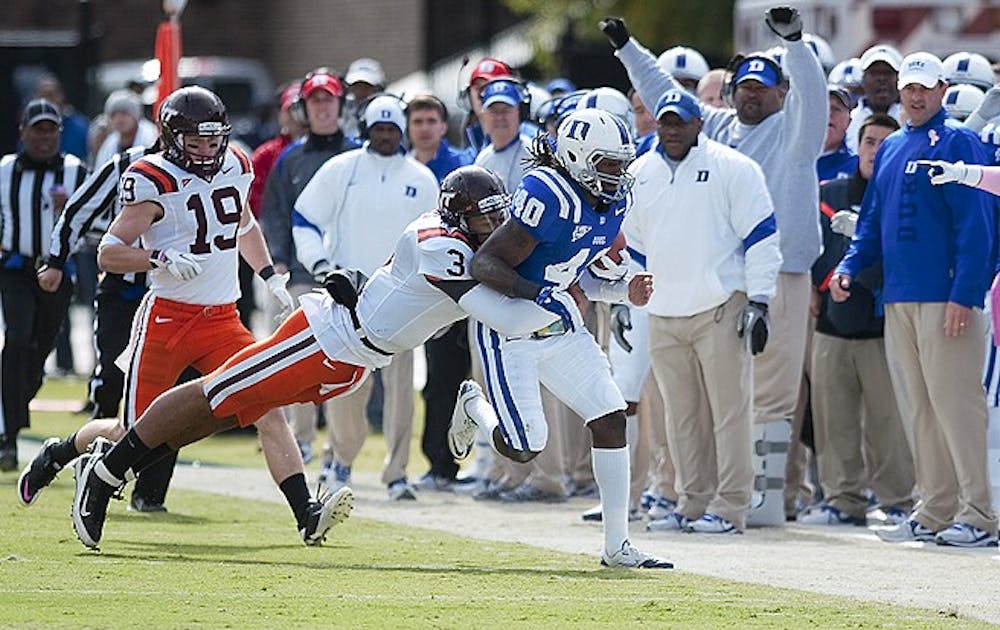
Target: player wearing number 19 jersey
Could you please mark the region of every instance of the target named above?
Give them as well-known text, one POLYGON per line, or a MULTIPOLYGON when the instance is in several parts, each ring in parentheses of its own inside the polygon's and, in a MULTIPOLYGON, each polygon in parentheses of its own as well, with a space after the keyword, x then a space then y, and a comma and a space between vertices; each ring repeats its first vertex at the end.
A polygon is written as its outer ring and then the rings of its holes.
MULTIPOLYGON (((145 445, 128 431, 153 400, 174 385, 183 370, 190 366, 202 373, 212 372, 238 351, 254 343, 254 338, 239 320, 235 302, 239 295, 237 268, 240 254, 263 277, 274 296, 290 310, 295 304, 284 287, 288 277, 274 273, 266 244, 246 202, 253 174, 248 158, 228 145, 230 129, 224 104, 214 93, 196 86, 174 91, 161 105, 160 122, 163 151, 138 159, 124 172, 119 188, 122 209, 103 238, 97 256, 102 269, 117 273, 149 271, 150 287, 134 318, 129 346, 120 361, 126 374, 124 415, 121 424, 96 421, 76 432, 86 443, 98 436, 126 441, 142 460, 134 472, 173 452, 165 445, 145 445)), ((353 500, 349 490, 316 501, 310 498, 295 440, 279 411, 256 415, 263 450, 273 478, 285 495, 295 515, 302 541, 317 545, 332 524, 347 517, 353 500)), ((82 516, 94 514, 90 509, 76 510, 78 504, 90 501, 86 478, 102 473, 94 468, 99 456, 83 456, 76 463, 78 492, 74 500, 74 523, 82 543, 96 548, 100 537, 78 523, 82 516)), ((96 451, 106 450, 101 441, 96 451)))
POLYGON ((507 295, 528 298, 562 316, 557 324, 524 336, 507 336, 478 322, 476 333, 492 410, 464 386, 449 437, 455 455, 463 455, 478 429, 491 436, 497 451, 515 461, 528 462, 546 447, 548 429, 541 402, 540 383, 585 420, 593 438, 592 460, 595 479, 600 490, 605 537, 602 565, 633 568, 672 568, 672 564, 640 552, 628 541, 629 458, 625 434, 625 402, 610 373, 608 361, 592 336, 552 296, 554 290, 570 288, 576 281, 591 300, 645 305, 652 291, 652 277, 643 273, 628 277, 628 254, 616 263, 606 254, 617 236, 630 202, 631 177, 625 171, 636 150, 623 120, 594 108, 574 112, 559 125, 554 153, 546 138, 537 139, 533 152, 539 165, 526 174, 513 198, 513 220, 498 229, 477 253, 472 266, 473 277, 507 295))

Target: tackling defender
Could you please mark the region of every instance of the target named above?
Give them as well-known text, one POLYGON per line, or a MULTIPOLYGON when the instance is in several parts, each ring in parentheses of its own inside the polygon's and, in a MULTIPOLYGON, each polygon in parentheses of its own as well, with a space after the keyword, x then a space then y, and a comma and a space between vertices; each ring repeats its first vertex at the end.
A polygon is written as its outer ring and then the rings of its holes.
MULTIPOLYGON (((555 151, 544 137, 534 143, 536 167, 526 174, 513 198, 513 219, 500 227, 480 249, 472 265, 473 277, 504 294, 539 301, 578 282, 590 300, 646 305, 652 292, 652 275, 641 273, 628 278, 629 255, 616 263, 607 255, 631 203, 631 177, 625 171, 636 152, 626 125, 614 115, 593 108, 573 112, 559 125, 555 151)), ((490 436, 497 452, 517 462, 528 462, 546 446, 548 430, 543 414, 539 382, 586 421, 593 440, 592 456, 594 476, 600 490, 604 536, 603 566, 635 568, 672 568, 673 564, 637 550, 628 540, 629 457, 626 436, 626 404, 611 375, 608 361, 593 337, 567 311, 556 324, 528 335, 509 336, 490 328, 488 322, 476 324, 477 339, 493 408, 487 405, 477 384, 464 382, 448 439, 455 456, 466 456, 479 430, 490 436)))
MULTIPOLYGON (((110 452, 92 459, 78 477, 72 520, 82 542, 92 547, 100 543, 109 497, 135 472, 152 459, 151 453, 165 453, 224 429, 252 424, 267 410, 299 401, 317 403, 355 390, 372 370, 386 366, 394 354, 420 346, 438 330, 465 317, 467 313, 511 335, 523 335, 552 323, 557 316, 529 301, 511 299, 479 285, 469 273, 469 263, 481 242, 506 218, 509 199, 499 178, 479 167, 470 166, 455 170, 442 182, 439 210, 422 215, 404 230, 388 263, 378 269, 359 292, 357 272, 333 272, 326 283, 327 293, 311 293, 300 298, 301 307, 291 314, 270 337, 240 350, 215 371, 198 380, 173 388, 158 398, 110 452)), ((553 294, 546 304, 559 303, 561 311, 580 316, 569 294, 553 294)))

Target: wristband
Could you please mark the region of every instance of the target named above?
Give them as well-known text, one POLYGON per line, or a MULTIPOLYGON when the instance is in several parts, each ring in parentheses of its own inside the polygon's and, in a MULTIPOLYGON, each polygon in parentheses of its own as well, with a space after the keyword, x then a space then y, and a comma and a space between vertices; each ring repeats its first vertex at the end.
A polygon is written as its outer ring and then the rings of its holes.
POLYGON ((259 276, 262 280, 266 281, 276 273, 272 264, 268 264, 257 272, 259 276))

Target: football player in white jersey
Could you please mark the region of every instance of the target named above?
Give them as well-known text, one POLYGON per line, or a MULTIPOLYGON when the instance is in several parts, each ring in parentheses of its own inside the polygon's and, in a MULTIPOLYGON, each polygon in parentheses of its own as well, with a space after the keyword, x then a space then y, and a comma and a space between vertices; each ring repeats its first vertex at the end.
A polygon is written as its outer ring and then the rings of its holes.
MULTIPOLYGON (((505 294, 532 300, 558 313, 562 307, 548 297, 577 283, 590 300, 645 305, 653 291, 651 274, 628 274, 628 254, 616 261, 607 254, 619 234, 624 216, 631 204, 631 176, 624 172, 636 154, 629 130, 619 117, 593 108, 574 111, 558 127, 555 150, 544 138, 534 144, 537 167, 527 172, 513 198, 513 219, 500 228, 479 251, 473 263, 473 277, 505 294)), ((546 446, 548 431, 541 404, 540 383, 584 419, 591 433, 594 476, 600 490, 604 536, 603 565, 626 568, 672 568, 673 564, 637 550, 628 539, 629 458, 626 435, 625 400, 612 378, 608 361, 592 335, 565 314, 556 325, 522 336, 505 335, 488 327, 488 322, 476 323, 477 339, 493 408, 486 404, 475 382, 463 383, 448 441, 456 457, 465 455, 479 431, 491 436, 497 452, 515 461, 528 462, 546 446)))
MULTIPOLYGON (((441 328, 470 315, 512 335, 524 335, 550 324, 559 317, 529 301, 508 298, 478 284, 469 273, 469 263, 480 244, 506 217, 510 200, 500 179, 481 167, 469 166, 454 170, 442 183, 438 210, 420 216, 403 231, 388 262, 378 269, 362 288, 358 272, 335 271, 325 281, 326 291, 301 296, 301 307, 292 313, 272 336, 235 353, 222 366, 200 379, 174 388, 157 398, 114 449, 94 459, 78 479, 72 518, 81 540, 100 541, 109 499, 114 491, 146 463, 145 451, 177 448, 215 432, 254 422, 264 411, 296 402, 318 403, 355 390, 372 369, 387 366, 393 354, 419 346, 441 328)), ((571 296, 561 291, 551 296, 578 320, 583 320, 571 296)), ((178 269, 195 261, 178 261, 178 269)))
MULTIPOLYGON (((97 259, 104 270, 117 273, 149 271, 150 288, 135 316, 129 347, 123 355, 125 379, 125 409, 122 420, 108 419, 91 421, 70 438, 79 453, 94 441, 93 452, 76 460, 77 478, 89 475, 98 452, 111 448, 107 439, 133 438, 127 431, 157 396, 172 387, 188 365, 205 374, 217 368, 231 355, 255 341, 240 321, 234 304, 239 295, 237 265, 240 254, 265 279, 274 296, 290 310, 295 305, 284 286, 288 278, 273 271, 268 250, 246 202, 253 175, 249 160, 239 150, 228 147, 230 128, 224 104, 213 92, 195 86, 175 91, 162 103, 159 116, 164 150, 134 161, 123 174, 119 189, 121 211, 102 240, 97 259)), ((270 471, 292 508, 303 542, 319 545, 330 525, 347 517, 353 501, 350 491, 313 500, 308 489, 297 445, 280 412, 268 414, 258 425, 262 446, 270 471)), ((171 451, 165 448, 147 448, 139 441, 130 446, 142 454, 144 463, 153 463, 171 451)), ((78 528, 83 543, 95 548, 99 541, 78 528)))

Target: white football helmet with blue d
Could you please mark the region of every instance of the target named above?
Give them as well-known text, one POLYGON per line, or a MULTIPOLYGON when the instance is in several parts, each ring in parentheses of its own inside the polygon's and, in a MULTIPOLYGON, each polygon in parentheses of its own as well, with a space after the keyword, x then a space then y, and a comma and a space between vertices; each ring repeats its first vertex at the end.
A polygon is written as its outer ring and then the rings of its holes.
POLYGON ((635 134, 635 115, 631 102, 621 91, 611 87, 599 87, 589 91, 581 98, 576 107, 577 110, 592 108, 598 109, 615 115, 622 119, 631 133, 635 134))
POLYGON ((560 166, 581 186, 604 202, 613 202, 624 198, 634 180, 625 170, 635 158, 635 146, 624 122, 616 116, 597 109, 589 108, 572 112, 559 126, 557 133, 556 159, 560 166), (619 163, 609 173, 597 167, 605 160, 619 163))

